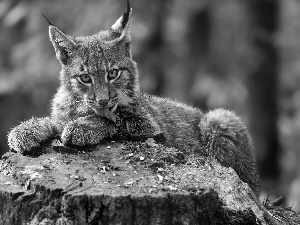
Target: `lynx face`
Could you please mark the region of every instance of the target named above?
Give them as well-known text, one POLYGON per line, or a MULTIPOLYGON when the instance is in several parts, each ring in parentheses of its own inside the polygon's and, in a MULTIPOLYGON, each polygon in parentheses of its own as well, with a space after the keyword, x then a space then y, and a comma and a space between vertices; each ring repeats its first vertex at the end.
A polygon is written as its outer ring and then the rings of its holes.
POLYGON ((55 26, 50 26, 49 29, 50 38, 56 51, 56 56, 62 65, 61 78, 61 84, 65 90, 76 96, 76 100, 78 107, 77 111, 86 111, 90 110, 99 115, 115 121, 115 113, 119 105, 127 106, 132 103, 135 93, 139 91, 138 76, 135 62, 131 59, 130 44, 129 26, 131 14, 131 8, 107 31, 101 31, 93 36, 73 38, 65 34, 55 26))

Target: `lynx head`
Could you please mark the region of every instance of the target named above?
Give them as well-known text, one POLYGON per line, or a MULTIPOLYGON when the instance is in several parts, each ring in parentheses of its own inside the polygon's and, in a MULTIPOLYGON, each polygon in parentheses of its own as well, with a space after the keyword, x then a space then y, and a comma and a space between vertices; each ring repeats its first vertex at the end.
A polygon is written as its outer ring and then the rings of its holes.
POLYGON ((132 103, 135 95, 139 90, 138 75, 135 62, 132 59, 130 47, 130 26, 132 10, 128 5, 127 12, 122 15, 109 30, 103 31, 91 36, 74 38, 66 34, 56 27, 50 24, 49 31, 50 38, 55 49, 56 56, 62 66, 61 75, 61 85, 64 90, 76 97, 76 101, 79 108, 92 111, 98 115, 106 117, 115 121, 115 112, 119 105, 127 106, 132 103))

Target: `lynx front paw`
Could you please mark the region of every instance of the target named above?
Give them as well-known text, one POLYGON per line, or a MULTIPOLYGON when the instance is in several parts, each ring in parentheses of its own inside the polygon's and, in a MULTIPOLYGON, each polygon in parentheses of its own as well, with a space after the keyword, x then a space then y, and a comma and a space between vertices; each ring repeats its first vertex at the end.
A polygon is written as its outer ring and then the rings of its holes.
POLYGON ((32 150, 33 147, 37 147, 40 146, 40 143, 55 135, 55 130, 53 126, 52 126, 49 118, 33 118, 23 123, 12 129, 8 135, 8 142, 10 149, 12 149, 18 152, 23 153, 23 152, 32 150))
POLYGON ((70 145, 81 146, 94 145, 100 143, 104 138, 108 138, 114 134, 115 132, 115 128, 110 125, 105 121, 103 121, 95 119, 91 121, 92 120, 88 120, 80 119, 79 120, 70 122, 65 126, 61 135, 61 139, 64 145, 70 145))
POLYGON ((99 143, 104 137, 99 136, 97 137, 91 132, 88 126, 84 125, 82 125, 80 126, 75 123, 71 124, 67 124, 62 133, 61 137, 61 141, 66 145, 71 145, 82 146, 94 144, 99 143))

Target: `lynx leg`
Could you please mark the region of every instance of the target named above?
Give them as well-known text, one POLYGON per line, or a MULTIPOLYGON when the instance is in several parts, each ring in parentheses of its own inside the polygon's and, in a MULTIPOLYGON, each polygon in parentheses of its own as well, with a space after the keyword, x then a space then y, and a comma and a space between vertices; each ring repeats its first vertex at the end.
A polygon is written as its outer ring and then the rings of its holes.
POLYGON ((26 151, 30 151, 34 148, 32 147, 36 147, 40 146, 40 143, 56 135, 56 129, 54 125, 49 117, 44 117, 46 118, 33 118, 29 120, 24 122, 12 129, 8 135, 8 142, 10 149, 12 149, 18 152, 22 153, 26 151))
POLYGON ((126 129, 131 138, 139 140, 139 139, 143 140, 141 139, 153 138, 156 142, 161 143, 165 143, 166 141, 166 135, 164 134, 159 126, 149 114, 144 117, 133 117, 130 119, 126 121, 126 129))
POLYGON ((110 138, 116 133, 116 129, 113 123, 105 118, 92 116, 84 117, 75 120, 70 122, 65 126, 61 135, 61 139, 64 144, 67 145, 84 146, 97 144, 101 142, 105 138, 110 138))
POLYGON ((239 117, 238 117, 231 111, 223 109, 218 109, 207 112, 204 116, 199 124, 200 133, 201 135, 202 149, 209 155, 215 157, 224 167, 232 167, 243 181, 248 183, 251 189, 258 195, 259 189, 259 181, 251 139, 246 127, 239 117))

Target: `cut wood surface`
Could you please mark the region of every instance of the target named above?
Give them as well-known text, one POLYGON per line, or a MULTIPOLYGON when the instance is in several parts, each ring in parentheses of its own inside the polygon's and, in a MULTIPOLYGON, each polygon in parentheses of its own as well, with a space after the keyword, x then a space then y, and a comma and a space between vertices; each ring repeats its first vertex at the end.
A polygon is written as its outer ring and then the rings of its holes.
POLYGON ((71 225, 80 224, 143 224, 147 225, 154 224, 266 224, 261 207, 248 185, 240 180, 233 169, 222 167, 216 160, 193 155, 188 156, 173 148, 168 148, 158 144, 151 139, 144 142, 131 142, 117 143, 111 142, 101 145, 83 149, 68 148, 61 146, 54 146, 37 149, 41 155, 27 156, 15 153, 7 153, 0 164, 1 173, 0 196, 0 224, 5 225, 29 224, 33 225, 42 224, 71 225))

